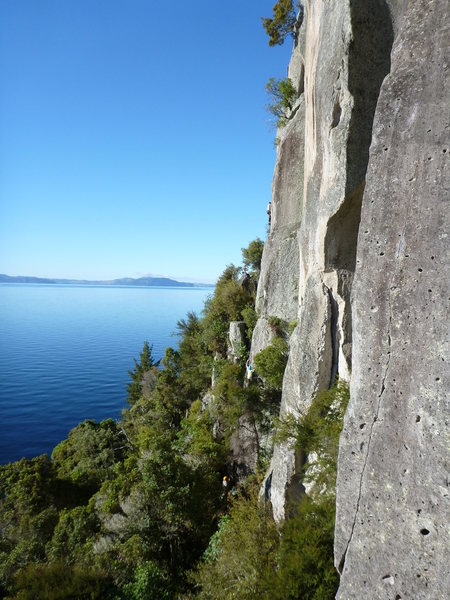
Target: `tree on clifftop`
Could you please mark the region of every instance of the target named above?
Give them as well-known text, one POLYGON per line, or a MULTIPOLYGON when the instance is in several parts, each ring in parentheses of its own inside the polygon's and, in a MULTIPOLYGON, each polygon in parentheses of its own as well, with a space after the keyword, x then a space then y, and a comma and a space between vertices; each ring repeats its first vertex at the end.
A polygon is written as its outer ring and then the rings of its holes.
POLYGON ((278 0, 273 7, 273 18, 262 18, 263 26, 269 38, 269 46, 282 45, 288 35, 294 34, 294 27, 296 20, 296 16, 293 1, 291 0, 278 0))

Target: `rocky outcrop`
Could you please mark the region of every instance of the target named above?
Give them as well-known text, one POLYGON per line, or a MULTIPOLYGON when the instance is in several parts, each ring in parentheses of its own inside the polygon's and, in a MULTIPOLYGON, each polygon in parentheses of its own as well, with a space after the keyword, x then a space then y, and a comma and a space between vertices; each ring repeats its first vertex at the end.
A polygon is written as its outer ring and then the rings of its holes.
MULTIPOLYGON (((282 142, 303 165, 288 169, 283 181, 295 175, 294 188, 301 198, 296 227, 299 258, 297 304, 296 312, 298 324, 291 338, 289 358, 284 378, 281 414, 306 412, 318 391, 329 387, 337 374, 348 379, 350 370, 352 337, 350 297, 356 256, 356 245, 374 112, 381 82, 388 71, 392 29, 388 9, 378 1, 326 3, 322 0, 305 3, 305 16, 300 32, 299 42, 294 50, 289 72, 302 91, 301 122, 297 119, 295 135, 287 127, 282 142), (296 147, 298 143, 303 144, 301 153, 296 147)), ((271 480, 270 496, 277 521, 284 517, 286 498, 298 496, 302 489, 297 473, 295 454, 286 447, 276 446, 269 475, 271 480)), ((271 271, 283 272, 282 262, 272 244, 266 244, 264 260, 271 265, 271 271)), ((269 239, 275 237, 280 224, 274 219, 269 239)), ((264 296, 267 307, 273 302, 270 290, 264 296)), ((280 184, 275 170, 274 197, 278 197, 277 188, 280 184)), ((283 195, 277 210, 283 215, 283 195)), ((289 224, 283 222, 285 231, 289 224)), ((285 164, 292 164, 284 157, 285 164)))
POLYGON ((268 234, 263 253, 256 300, 256 308, 259 318, 253 333, 250 358, 253 363, 254 356, 270 344, 274 334, 268 320, 271 316, 280 318, 288 323, 297 318, 298 306, 299 257, 298 233, 301 219, 303 192, 304 148, 304 130, 305 108, 303 89, 303 68, 304 34, 302 33, 296 46, 289 67, 289 74, 298 93, 298 98, 293 108, 289 122, 286 126, 278 129, 276 136, 277 154, 272 187, 271 214, 268 234))
MULTIPOLYGON (((264 252, 256 305, 260 318, 253 333, 251 357, 269 344, 272 338, 269 316, 298 321, 290 340, 289 357, 284 377, 281 413, 305 414, 318 391, 330 387, 337 376, 351 381, 351 397, 341 441, 337 494, 336 565, 342 573, 339 599, 381 598, 400 599, 442 598, 450 585, 446 560, 449 549, 443 530, 449 519, 444 436, 448 411, 444 395, 448 381, 444 373, 446 323, 445 304, 448 299, 448 219, 442 203, 448 199, 448 93, 448 3, 430 0, 307 0, 288 72, 299 94, 286 127, 278 131, 278 152, 273 184, 272 221, 264 252)), ((301 459, 286 445, 276 444, 263 489, 278 521, 284 518, 289 504, 305 492, 301 475, 301 459)))
POLYGON ((449 176, 448 45, 449 4, 445 2, 406 1, 396 26, 397 34, 392 54, 392 67, 383 84, 376 112, 357 251, 357 262, 354 287, 353 330, 354 341, 351 396, 340 447, 336 531, 336 564, 343 573, 338 598, 446 598, 450 589, 448 525, 450 521, 448 474, 448 386, 448 349, 444 341, 448 333, 449 270, 448 203, 449 176))
POLYGON ((246 339, 246 326, 245 322, 241 321, 231 321, 229 326, 228 339, 228 343, 227 356, 228 360, 233 362, 237 362, 242 355, 245 348, 247 344, 246 339))
POLYGON ((237 426, 230 439, 230 469, 234 482, 243 482, 249 474, 256 471, 260 452, 263 447, 269 445, 270 442, 267 434, 262 434, 254 420, 244 414, 238 420, 237 426))

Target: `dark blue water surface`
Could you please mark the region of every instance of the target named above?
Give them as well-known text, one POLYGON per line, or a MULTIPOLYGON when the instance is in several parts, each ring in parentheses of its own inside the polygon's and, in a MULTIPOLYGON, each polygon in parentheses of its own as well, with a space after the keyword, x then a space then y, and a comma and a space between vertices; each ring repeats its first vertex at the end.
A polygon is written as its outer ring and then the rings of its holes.
POLYGON ((133 357, 137 358, 145 340, 152 344, 155 358, 162 358, 166 346, 177 346, 177 338, 173 336, 177 321, 192 310, 199 313, 207 296, 213 292, 211 288, 153 288, 0 284, 0 464, 49 451, 67 435, 70 429, 84 419, 117 418, 126 403, 126 391, 129 380, 128 370, 134 369, 133 357))

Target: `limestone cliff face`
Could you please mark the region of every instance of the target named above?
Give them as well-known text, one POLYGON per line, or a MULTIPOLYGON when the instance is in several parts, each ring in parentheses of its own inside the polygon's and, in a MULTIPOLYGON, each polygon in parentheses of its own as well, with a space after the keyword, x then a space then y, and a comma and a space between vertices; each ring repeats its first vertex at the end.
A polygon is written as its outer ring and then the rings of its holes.
MULTIPOLYGON (((289 358, 284 377, 281 413, 304 414, 318 391, 329 387, 337 375, 351 381, 351 398, 340 448, 336 537, 336 564, 343 573, 339 598, 440 598, 445 573, 443 527, 450 520, 442 505, 449 500, 444 468, 444 306, 448 293, 444 257, 447 250, 443 203, 448 185, 444 169, 449 154, 443 137, 448 134, 448 54, 448 3, 437 0, 305 0, 305 16, 288 70, 299 96, 286 127, 280 129, 272 199, 272 223, 264 251, 257 301, 260 316, 252 341, 252 357, 271 341, 267 316, 299 320, 290 340, 289 358), (439 570, 440 583, 427 588, 439 570)), ((265 486, 277 520, 284 518, 287 505, 303 492, 299 459, 288 447, 276 444, 265 486)))

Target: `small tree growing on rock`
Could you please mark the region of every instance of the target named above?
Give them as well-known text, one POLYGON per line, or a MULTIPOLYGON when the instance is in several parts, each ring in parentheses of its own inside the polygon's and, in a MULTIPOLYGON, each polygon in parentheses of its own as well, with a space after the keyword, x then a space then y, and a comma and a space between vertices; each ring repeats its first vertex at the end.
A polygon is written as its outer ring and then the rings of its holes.
POLYGON ((289 111, 291 111, 297 96, 296 90, 290 78, 286 77, 285 79, 280 79, 270 78, 266 86, 266 91, 269 97, 270 101, 266 106, 266 109, 275 117, 277 126, 280 127, 286 125, 288 118, 289 111))
POLYGON ((294 35, 294 26, 296 21, 296 17, 293 0, 278 0, 273 7, 273 18, 262 18, 263 26, 269 38, 269 46, 282 45, 288 35, 294 35))

